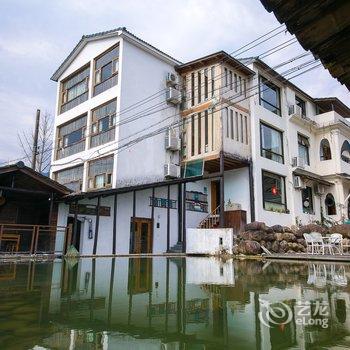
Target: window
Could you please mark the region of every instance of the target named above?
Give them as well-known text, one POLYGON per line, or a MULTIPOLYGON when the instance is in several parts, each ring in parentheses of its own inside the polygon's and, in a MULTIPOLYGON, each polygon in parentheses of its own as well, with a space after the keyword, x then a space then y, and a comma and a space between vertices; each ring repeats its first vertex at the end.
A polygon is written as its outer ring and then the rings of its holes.
POLYGON ((330 145, 328 139, 322 139, 320 145, 320 160, 322 161, 326 160, 330 160, 332 158, 331 155, 331 150, 330 145))
POLYGON ((193 106, 195 103, 195 86, 194 73, 191 73, 191 105, 193 106))
POLYGON ((116 112, 116 100, 113 100, 93 110, 92 113, 91 136, 90 147, 95 147, 102 144, 115 140, 115 134, 116 112))
POLYGON ((198 72, 198 76, 197 74, 198 80, 198 87, 197 85, 198 93, 198 103, 202 102, 201 101, 201 84, 202 86, 201 81, 201 72, 198 72))
POLYGON ((341 159, 346 162, 349 163, 350 163, 350 145, 348 141, 346 139, 343 143, 341 150, 341 159))
POLYGON ((112 183, 113 161, 113 156, 110 156, 102 158, 89 162, 88 171, 88 185, 89 189, 96 189, 108 187, 111 187, 112 183))
POLYGON ((99 94, 117 84, 118 77, 119 61, 119 46, 115 46, 103 54, 95 60, 94 89, 94 96, 99 94))
POLYGON ((224 77, 225 81, 224 86, 227 87, 228 85, 228 69, 226 68, 224 68, 224 77))
POLYGON ((283 146, 283 136, 282 132, 274 128, 263 123, 260 123, 261 145, 261 156, 266 158, 280 163, 284 163, 283 146))
POLYGON ((195 125, 194 116, 193 114, 191 117, 191 155, 194 156, 195 150, 195 143, 194 145, 195 138, 194 129, 195 125))
POLYGON ((238 78, 236 73, 234 73, 234 91, 237 92, 238 92, 238 78))
POLYGON ((208 84, 208 69, 205 69, 204 72, 204 97, 206 101, 208 98, 208 87, 209 89, 208 84))
POLYGON ((212 96, 214 96, 215 90, 215 67, 211 67, 211 90, 212 96))
POLYGON ((297 96, 295 96, 295 102, 296 106, 299 106, 301 110, 302 114, 302 116, 306 116, 306 105, 305 101, 300 98, 297 96))
POLYGON ((83 168, 84 170, 83 164, 79 166, 62 170, 55 173, 55 180, 60 183, 64 185, 75 192, 81 191, 82 189, 83 173, 83 168))
POLYGON ((263 206, 265 210, 280 212, 286 212, 286 203, 285 182, 285 178, 282 176, 264 171, 262 173, 263 203, 263 206))
POLYGON ((208 144, 209 133, 208 126, 208 110, 205 110, 204 122, 204 126, 205 132, 204 131, 205 137, 205 152, 208 152, 209 149, 208 144))
POLYGON ((280 100, 280 91, 279 87, 278 87, 268 80, 261 76, 259 76, 260 84, 259 83, 260 95, 260 104, 265 108, 276 114, 281 115, 280 100))
POLYGON ((229 138, 229 129, 230 131, 229 124, 229 110, 226 106, 225 111, 226 127, 226 137, 229 138))
POLYGON ((63 81, 61 85, 61 102, 60 113, 65 112, 75 107, 88 99, 89 76, 90 72, 90 67, 88 66, 79 71, 63 81))
POLYGON ((201 123, 201 113, 198 113, 198 154, 201 154, 201 130, 202 132, 201 123))
POLYGON ((229 72, 229 78, 230 90, 234 89, 233 88, 233 77, 231 69, 229 72))
POLYGON ((248 144, 248 120, 247 116, 244 116, 244 120, 245 134, 245 139, 247 146, 248 144))
POLYGON ((303 213, 310 214, 314 214, 313 207, 313 198, 312 189, 311 187, 307 187, 302 190, 302 203, 303 213))
POLYGON ((239 91, 241 95, 243 91, 242 83, 242 79, 239 75, 239 91))
POLYGON ((60 159, 80 152, 85 149, 85 135, 87 119, 86 114, 58 128, 57 149, 56 155, 56 159, 60 159))
POLYGON ((235 116, 236 132, 236 141, 239 141, 239 125, 238 112, 235 112, 235 116))
POLYGON ((309 146, 310 148, 309 140, 308 138, 300 134, 298 134, 298 156, 302 159, 303 159, 305 164, 308 165, 310 165, 309 152, 309 146))
POLYGON ((234 122, 233 118, 234 112, 231 108, 230 113, 230 125, 231 129, 230 127, 231 131, 230 129, 231 133, 231 139, 234 139, 234 122))
POLYGON ((325 203, 327 215, 336 215, 336 206, 335 202, 334 197, 331 193, 326 194, 325 203))

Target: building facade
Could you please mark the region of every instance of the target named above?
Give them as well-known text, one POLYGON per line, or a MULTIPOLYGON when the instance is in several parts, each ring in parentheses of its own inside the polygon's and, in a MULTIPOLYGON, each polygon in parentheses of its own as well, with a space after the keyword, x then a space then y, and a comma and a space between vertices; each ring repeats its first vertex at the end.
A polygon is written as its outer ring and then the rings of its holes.
MULTIPOLYGON (((62 225, 73 224, 72 242, 81 254, 161 253, 171 250, 186 250, 186 228, 233 227, 237 232, 245 222, 259 220, 269 224, 296 225, 326 220, 330 222, 348 219, 348 210, 350 146, 348 141, 350 125, 346 118, 350 115, 350 110, 336 98, 314 99, 258 59, 238 60, 222 51, 183 64, 133 35, 123 27, 112 31, 84 36, 52 77, 57 83, 57 99, 55 123, 55 146, 52 156, 51 177, 75 191, 59 205, 58 223, 62 225)), ((57 237, 57 246, 63 245, 63 237, 57 237)))

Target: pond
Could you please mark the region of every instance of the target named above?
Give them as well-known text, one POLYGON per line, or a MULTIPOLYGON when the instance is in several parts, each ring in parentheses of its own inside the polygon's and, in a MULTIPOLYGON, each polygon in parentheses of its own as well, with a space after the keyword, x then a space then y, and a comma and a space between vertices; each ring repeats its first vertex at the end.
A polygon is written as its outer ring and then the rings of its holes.
POLYGON ((162 350, 203 349, 350 349, 350 265, 326 263, 277 262, 266 262, 254 260, 221 260, 214 258, 198 257, 176 258, 155 257, 151 258, 99 258, 48 262, 4 263, 0 264, 0 349, 7 349, 157 349, 162 350))

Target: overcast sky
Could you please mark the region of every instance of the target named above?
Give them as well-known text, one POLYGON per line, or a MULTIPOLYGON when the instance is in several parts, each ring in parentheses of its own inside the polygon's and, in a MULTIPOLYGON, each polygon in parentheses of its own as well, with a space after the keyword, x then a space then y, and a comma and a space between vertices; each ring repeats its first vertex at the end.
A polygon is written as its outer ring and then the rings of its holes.
MULTIPOLYGON (((54 115, 56 84, 50 80, 52 74, 84 34, 89 34, 124 26, 133 33, 183 62, 223 49, 229 53, 279 25, 274 16, 266 12, 259 0, 176 0, 172 1, 158 0, 49 0, 0 0, 0 114, 1 122, 0 145, 0 162, 17 159, 22 156, 17 139, 17 133, 32 128, 37 107, 54 115)), ((292 81, 314 97, 335 96, 350 105, 349 92, 334 79, 324 69, 320 68, 292 81)), ((295 44, 265 60, 273 65, 286 60, 302 51, 300 44, 295 44)), ((290 38, 287 34, 282 34, 266 44, 246 53, 247 56, 256 55, 290 38)))

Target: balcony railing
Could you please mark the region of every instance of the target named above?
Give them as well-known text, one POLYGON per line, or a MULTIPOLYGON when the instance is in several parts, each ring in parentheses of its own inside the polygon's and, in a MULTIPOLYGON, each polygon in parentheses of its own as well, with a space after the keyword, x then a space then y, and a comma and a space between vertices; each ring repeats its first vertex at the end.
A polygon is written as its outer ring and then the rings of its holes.
POLYGON ((115 127, 112 128, 104 132, 94 135, 91 136, 91 140, 90 145, 91 148, 101 145, 114 140, 115 138, 115 127))
POLYGON ((86 92, 65 103, 61 105, 60 112, 61 113, 63 113, 71 109, 84 102, 88 99, 88 91, 86 91, 86 92))

